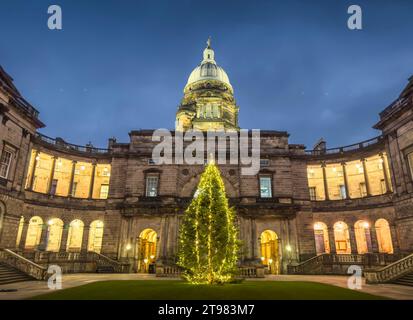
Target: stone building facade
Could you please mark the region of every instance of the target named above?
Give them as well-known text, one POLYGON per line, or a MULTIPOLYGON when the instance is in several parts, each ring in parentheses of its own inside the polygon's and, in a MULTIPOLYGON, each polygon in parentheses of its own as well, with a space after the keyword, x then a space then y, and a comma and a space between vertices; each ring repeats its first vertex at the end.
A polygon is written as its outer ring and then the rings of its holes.
MULTIPOLYGON (((37 262, 45 262, 40 257, 48 256, 47 262, 57 259, 62 262, 75 259, 81 265, 86 253, 95 252, 95 258, 126 265, 129 272, 153 272, 175 266, 180 220, 196 189, 204 165, 172 164, 158 165, 151 156, 156 142, 152 140, 153 130, 131 131, 129 143, 121 143, 109 138, 108 149, 73 145, 60 138, 47 137, 37 132, 45 125, 39 120, 37 110, 26 101, 15 87, 12 78, 0 68, 0 247, 37 262)), ((380 113, 380 120, 374 127, 382 132, 377 138, 341 148, 326 149, 323 140, 308 152, 303 145, 290 144, 288 132, 261 131, 260 171, 254 176, 241 175, 241 165, 227 164, 219 166, 231 205, 236 209, 239 235, 241 241, 240 268, 263 268, 270 273, 287 273, 290 266, 301 264, 318 255, 338 256, 337 262, 362 261, 361 256, 373 257, 378 264, 386 264, 413 252, 413 171, 413 77, 398 99, 380 113)), ((238 110, 227 74, 215 61, 214 53, 209 42, 201 63, 190 75, 176 119, 176 131, 172 133, 173 142, 180 133, 191 129, 239 131, 238 110)))

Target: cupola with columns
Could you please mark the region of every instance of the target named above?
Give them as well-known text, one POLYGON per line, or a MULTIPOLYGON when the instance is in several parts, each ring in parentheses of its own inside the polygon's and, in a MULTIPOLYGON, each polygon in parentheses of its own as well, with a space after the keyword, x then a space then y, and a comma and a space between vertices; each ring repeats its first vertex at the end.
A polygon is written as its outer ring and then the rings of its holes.
POLYGON ((177 131, 186 131, 191 129, 204 131, 213 130, 239 130, 238 123, 238 109, 233 94, 233 89, 227 74, 222 67, 218 66, 215 60, 215 55, 214 51, 211 47, 211 39, 209 38, 207 42, 207 46, 204 50, 203 55, 203 59, 200 64, 191 72, 184 90, 184 96, 176 114, 176 124, 175 126, 177 131))

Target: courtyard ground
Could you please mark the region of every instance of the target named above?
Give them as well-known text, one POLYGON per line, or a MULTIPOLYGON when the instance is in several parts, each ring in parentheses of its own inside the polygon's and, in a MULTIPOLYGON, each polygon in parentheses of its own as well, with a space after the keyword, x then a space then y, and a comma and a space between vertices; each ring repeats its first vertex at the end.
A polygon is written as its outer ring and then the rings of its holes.
POLYGON ((70 289, 61 291, 54 291, 52 296, 39 296, 52 293, 45 282, 39 281, 30 281, 0 286, 0 296, 0 300, 39 298, 57 299, 62 298, 86 299, 101 298, 109 298, 164 299, 188 299, 185 295, 191 293, 189 298, 212 299, 326 299, 366 299, 377 298, 370 295, 398 299, 413 299, 413 288, 409 287, 391 284, 370 285, 363 283, 362 289, 355 291, 346 289, 348 276, 311 276, 289 275, 269 276, 264 279, 246 280, 240 285, 234 285, 227 287, 203 288, 189 285, 176 279, 156 278, 152 275, 144 274, 68 274, 63 276, 63 289, 70 289), (18 290, 13 292, 1 292, 5 289, 18 290), (254 295, 251 297, 244 296, 245 294, 254 295), (107 295, 105 297, 96 295, 107 295), (126 293, 129 297, 124 296, 126 293))
POLYGON ((180 280, 166 281, 149 280, 151 281, 134 280, 136 281, 108 281, 98 282, 55 292, 33 298, 36 299, 57 300, 72 300, 76 299, 83 300, 158 300, 238 300, 289 300, 302 299, 306 300, 310 299, 321 300, 331 299, 346 300, 350 299, 355 300, 364 300, 385 299, 380 297, 361 292, 324 284, 312 282, 277 281, 247 281, 237 284, 215 285, 193 285, 180 280))

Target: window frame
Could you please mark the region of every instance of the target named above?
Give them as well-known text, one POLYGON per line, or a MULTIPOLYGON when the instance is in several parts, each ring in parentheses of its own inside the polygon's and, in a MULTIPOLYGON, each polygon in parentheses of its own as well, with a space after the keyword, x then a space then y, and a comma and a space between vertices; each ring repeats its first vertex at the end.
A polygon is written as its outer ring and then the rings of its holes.
POLYGON ((9 180, 9 177, 13 162, 13 159, 15 155, 15 150, 13 150, 5 145, 0 156, 0 178, 2 179, 9 180), (3 163, 3 158, 5 154, 6 153, 10 154, 9 161, 7 165, 7 169, 5 175, 4 177, 2 174, 1 174, 3 166, 6 163, 3 163))
POLYGON ((271 174, 259 174, 258 179, 258 184, 259 190, 258 188, 259 196, 262 199, 269 199, 273 198, 273 175, 271 174), (270 181, 269 185, 270 189, 269 196, 263 196, 263 194, 261 190, 261 179, 263 179, 264 178, 269 179, 270 181))

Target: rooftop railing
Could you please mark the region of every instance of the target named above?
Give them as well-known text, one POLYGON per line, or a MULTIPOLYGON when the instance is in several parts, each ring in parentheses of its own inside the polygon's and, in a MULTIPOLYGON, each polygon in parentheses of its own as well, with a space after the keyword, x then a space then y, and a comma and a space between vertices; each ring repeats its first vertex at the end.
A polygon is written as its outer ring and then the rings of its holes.
POLYGON ((40 141, 54 146, 59 149, 67 151, 74 151, 83 153, 96 154, 105 154, 110 153, 110 149, 100 148, 94 147, 91 145, 82 146, 65 142, 63 139, 59 138, 52 138, 38 132, 36 132, 36 134, 35 138, 40 141))
POLYGON ((307 150, 305 151, 306 155, 317 156, 335 154, 341 154, 347 152, 355 151, 364 149, 368 147, 379 143, 383 140, 383 136, 379 136, 374 138, 350 145, 341 147, 327 149, 307 150))

